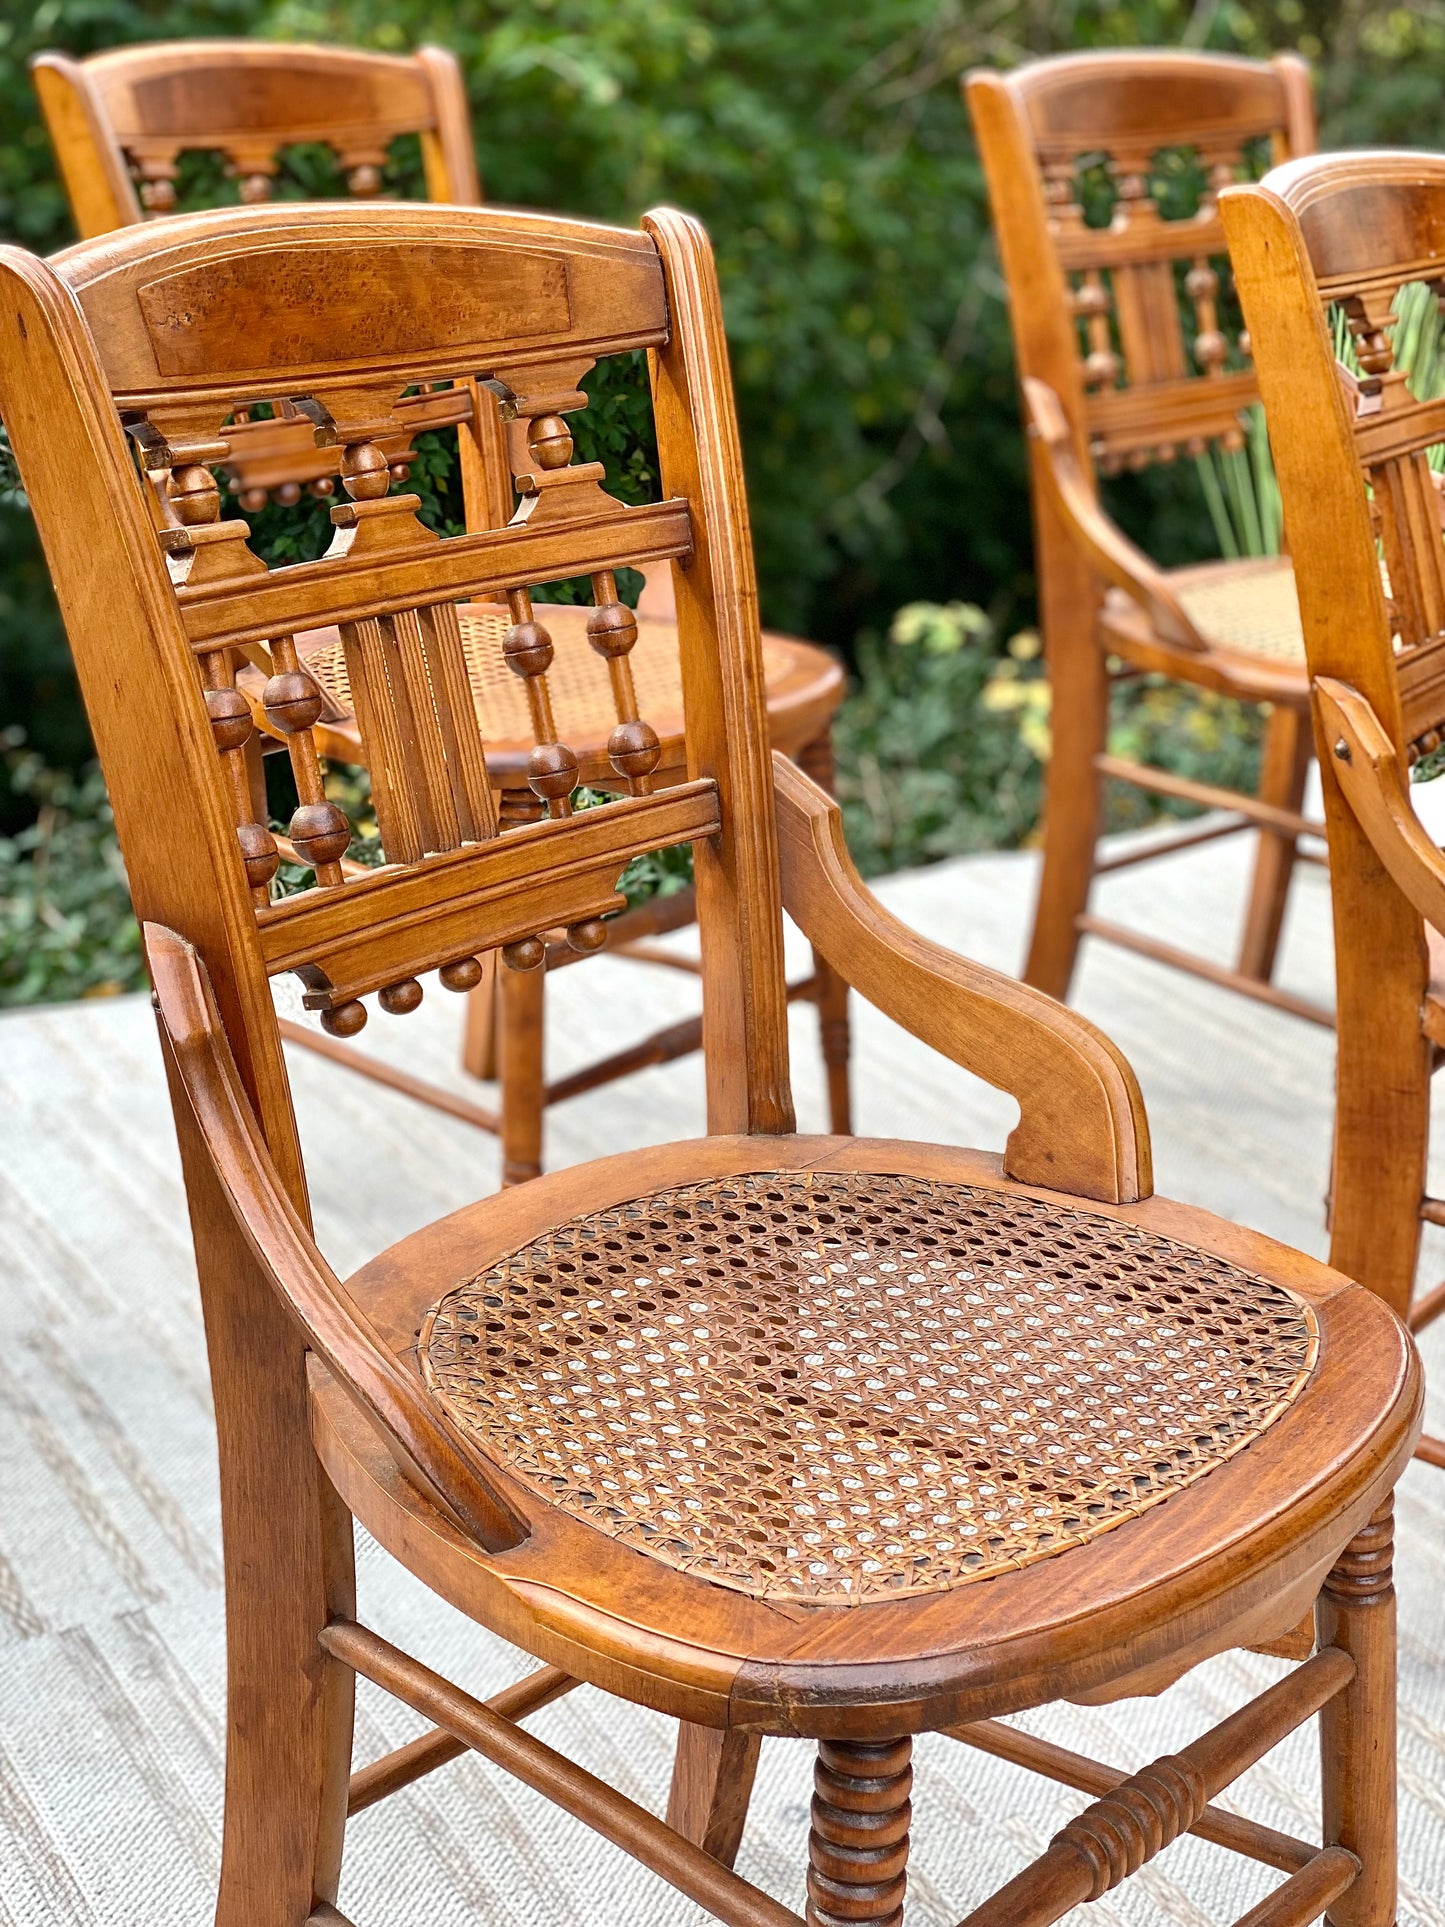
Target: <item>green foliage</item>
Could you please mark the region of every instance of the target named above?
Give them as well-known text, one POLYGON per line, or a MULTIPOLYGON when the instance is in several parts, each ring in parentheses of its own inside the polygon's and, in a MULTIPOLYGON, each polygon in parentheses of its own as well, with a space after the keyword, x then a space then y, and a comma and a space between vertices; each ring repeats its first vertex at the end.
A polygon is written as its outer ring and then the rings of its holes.
POLYGON ((11 789, 35 805, 35 819, 15 836, 0 836, 0 1006, 115 994, 145 986, 139 932, 130 913, 128 890, 101 775, 94 763, 76 776, 47 767, 39 756, 25 748, 18 730, 0 738, 11 789))
POLYGON ((1031 828, 1038 814, 1041 774, 1040 737, 1019 725, 1021 707, 1011 692, 1038 692, 1024 718, 1039 721, 1038 698, 1047 696, 1047 684, 1037 676, 1008 675, 1025 664, 999 651, 993 626, 980 609, 958 602, 946 605, 912 604, 899 611, 884 642, 872 637, 860 640, 858 685, 836 723, 837 784, 850 850, 864 875, 974 850, 1017 844, 1031 828), (1007 698, 988 700, 994 688, 1008 688, 1007 698))
MULTIPOLYGON (((885 643, 869 637, 860 642, 858 684, 835 725, 840 796, 850 851, 865 876, 975 850, 1015 846, 1033 840, 1050 749, 1049 690, 1034 631, 1019 632, 1001 649, 996 625, 975 605, 919 603, 899 610, 885 643)), ((1262 722, 1256 709, 1153 677, 1121 682, 1112 696, 1111 745, 1117 752, 1213 783, 1249 790, 1257 780, 1262 722)), ((1106 794, 1106 828, 1137 829, 1160 815, 1193 814, 1190 808, 1118 784, 1106 794)))

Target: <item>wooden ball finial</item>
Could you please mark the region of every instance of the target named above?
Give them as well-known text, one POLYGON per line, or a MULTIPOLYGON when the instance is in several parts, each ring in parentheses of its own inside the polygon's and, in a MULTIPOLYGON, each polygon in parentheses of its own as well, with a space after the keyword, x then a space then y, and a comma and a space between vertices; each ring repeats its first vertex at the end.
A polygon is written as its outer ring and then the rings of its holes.
POLYGON ((546 415, 534 419, 530 424, 527 434, 528 445, 539 467, 546 472, 570 465, 574 449, 573 437, 565 419, 556 415, 546 415))
POLYGON ((502 946, 501 953, 503 961, 510 969, 525 971, 536 969, 545 963, 546 947, 542 939, 534 935, 522 938, 502 946))
POLYGON ((388 493, 391 482, 388 459, 381 449, 373 442, 349 444, 345 449, 340 466, 343 484, 349 497, 356 501, 380 499, 388 493))
POLYGON ((217 521, 220 514, 220 497, 218 485, 209 468, 198 464, 188 464, 172 469, 167 486, 167 494, 182 525, 188 527, 201 526, 217 521))
POLYGON ((346 1038, 357 1034, 366 1026, 368 1015, 365 1006, 358 1000, 352 1000, 320 1013, 321 1028, 331 1036, 346 1038))
POLYGON ((299 855, 311 865, 337 861, 344 855, 351 842, 352 830, 350 822, 338 805, 328 801, 300 805, 293 814, 288 825, 288 834, 299 855))
POLYGON ((226 752, 242 748, 249 739, 254 727, 250 707, 242 693, 232 687, 205 690, 205 702, 214 741, 219 751, 226 752))
POLYGON ((472 955, 444 965, 438 970, 438 979, 444 988, 457 993, 466 993, 476 988, 482 981, 484 970, 480 960, 472 955))

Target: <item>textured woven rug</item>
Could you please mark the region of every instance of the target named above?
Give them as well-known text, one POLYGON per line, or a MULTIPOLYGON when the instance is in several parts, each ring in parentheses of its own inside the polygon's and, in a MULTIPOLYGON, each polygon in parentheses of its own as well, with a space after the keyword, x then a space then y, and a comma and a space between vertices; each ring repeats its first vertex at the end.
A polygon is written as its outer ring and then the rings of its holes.
MULTIPOLYGON (((149 1009, 139 997, 0 1019, 0 1927, 201 1927, 209 1920, 220 1845, 223 1650, 214 1444, 185 1213, 149 1009)), ((1087 951, 1076 1000, 1132 1057, 1151 1107, 1158 1187, 1321 1253, 1331 1083, 1330 1040, 1314 1028, 1096 944, 1087 951)), ((467 1758, 356 1820, 340 1900, 357 1927, 456 1927, 482 1921, 526 1927, 686 1927, 704 1916, 613 1849, 486 1764, 467 1758)), ((299 1052, 292 1056, 322 1243, 343 1273, 385 1242, 497 1184, 495 1143, 299 1052)), ((1445 1927, 1445 1475, 1412 1467, 1400 1493, 1402 1922, 1445 1927)), ((947 1927, 1041 1848, 1084 1798, 935 1737, 918 1746, 910 1927, 947 1927)), ((1013 1108, 865 1011, 857 1014, 858 1128, 997 1145, 1013 1108)), ((1280 1672, 1277 1664, 1236 1654, 1207 1665, 1159 1699, 1029 1717, 1058 1741, 1131 1767, 1178 1747, 1280 1672)), ((1033 886, 1033 858, 984 856, 889 880, 880 894, 913 925, 987 962, 1017 968, 1033 886)), ((1246 847, 1227 842, 1104 883, 1099 907, 1229 960, 1243 900, 1246 847)), ((689 1014, 695 983, 602 959, 554 980, 549 1038, 553 1075, 618 1044, 623 1011, 639 1029, 689 1014)), ((1201 1927, 1234 1919, 1278 1877, 1188 1839, 1087 1914, 1091 1922, 1201 1927)), ((370 1623, 483 1693, 517 1676, 525 1661, 433 1600, 368 1542, 360 1547, 362 1607, 370 1623)), ((548 1123, 551 1165, 702 1129, 700 1068, 684 1062, 558 1108, 548 1123)), ((672 1741, 668 1723, 583 1689, 535 1717, 531 1728, 655 1810, 664 1804, 672 1741)), ((801 1905, 812 1749, 767 1741, 739 1867, 790 1904, 801 1905)), ((1281 1747, 1226 1796, 1226 1803, 1287 1831, 1313 1833, 1318 1772, 1306 1735, 1281 1747)), ((458 1004, 432 997, 413 1018, 372 1022, 365 1042, 424 1074, 457 1082, 458 1004)), ((1305 869, 1292 904, 1281 981, 1327 1001, 1331 982, 1324 878, 1305 869)), ((357 1759, 372 1757, 417 1731, 413 1716, 364 1687, 357 1728, 357 1759)), ((801 1127, 820 1129, 823 1113, 811 1012, 797 1011, 793 1040, 801 1127)), ((1445 1432, 1445 1325, 1426 1340, 1435 1383, 1431 1429, 1445 1432)), ((1445 1239, 1433 1233, 1429 1279, 1445 1270, 1445 1239)))

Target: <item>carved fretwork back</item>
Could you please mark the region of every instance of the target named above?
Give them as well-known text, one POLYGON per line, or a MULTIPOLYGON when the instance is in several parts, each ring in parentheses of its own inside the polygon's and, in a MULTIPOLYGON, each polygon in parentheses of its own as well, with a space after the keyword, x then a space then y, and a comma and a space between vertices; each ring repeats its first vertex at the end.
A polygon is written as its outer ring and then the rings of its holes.
POLYGON ((410 57, 395 57, 327 47, 226 40, 175 41, 118 49, 78 61, 57 53, 38 56, 31 67, 81 233, 86 239, 174 207, 180 159, 187 151, 220 151, 247 204, 269 201, 283 148, 302 143, 322 143, 334 150, 352 196, 367 200, 379 195, 390 143, 403 134, 420 135, 429 199, 472 205, 481 199, 461 77, 452 54, 429 47, 410 57))
POLYGON ((1438 331, 1445 297, 1445 161, 1423 155, 1356 154, 1329 157, 1271 174, 1268 187, 1293 207, 1303 236, 1319 318, 1315 345, 1321 365, 1334 361, 1328 409, 1309 414, 1311 452, 1317 466, 1332 462, 1337 489, 1364 503, 1353 542, 1322 542, 1313 562, 1321 585, 1339 605, 1372 612, 1372 619, 1304 624, 1311 676, 1343 679, 1366 693, 1411 760, 1438 748, 1445 733, 1445 547, 1442 543, 1442 474, 1431 464, 1445 454, 1445 399, 1412 393, 1412 377, 1395 363, 1400 301, 1429 290, 1424 325, 1438 331), (1342 333, 1349 338, 1345 362, 1333 359, 1342 333))
POLYGON ((1268 64, 1180 52, 1073 54, 1028 65, 1006 76, 975 74, 970 91, 1009 288, 1020 375, 1053 387, 1070 418, 1078 452, 1106 474, 1199 453, 1211 444, 1242 447, 1241 411, 1258 399, 1254 376, 1236 309, 1216 196, 1265 162, 1312 150, 1314 134, 1307 72, 1298 60, 1283 56, 1268 64), (1160 193, 1173 186, 1183 210, 1164 209, 1160 193))
POLYGON ((498 947, 513 968, 537 967, 547 930, 594 948, 624 865, 642 851, 687 841, 696 846, 713 1128, 790 1128, 777 883, 761 662, 746 508, 711 256, 696 224, 664 211, 641 233, 480 210, 311 208, 194 216, 122 231, 41 265, 15 253, 1 401, 55 576, 112 793, 139 914, 195 941, 208 965, 269 1135, 290 1128, 267 977, 295 971, 331 1029, 359 1029, 371 991, 395 1013, 415 1008, 427 970, 458 991, 478 980, 478 954, 498 947), (518 506, 508 526, 443 540, 420 524, 418 496, 393 492, 383 448, 408 385, 480 380, 501 398, 518 506), (227 460, 227 425, 237 410, 284 398, 335 448, 346 496, 325 558, 269 571, 249 546, 246 521, 223 518, 212 467, 227 460), (553 645, 531 602, 538 585, 590 577, 589 640, 608 665, 618 720, 608 747, 618 799, 574 814, 577 761, 547 679, 553 645), (567 416, 586 405, 579 382, 602 355, 652 350, 664 501, 628 508, 605 492, 601 464, 575 464, 567 416), (464 659, 456 604, 473 597, 506 598, 512 620, 498 647, 526 688, 532 724, 531 819, 499 827, 464 659), (619 568, 676 563, 689 781, 654 792, 660 740, 637 707, 630 657, 639 629, 616 591, 619 568), (361 873, 343 861, 351 826, 325 792, 313 732, 328 699, 297 657, 296 634, 336 623, 373 784, 384 866, 361 873), (299 801, 287 832, 315 885, 273 901, 280 852, 253 783, 254 726, 235 674, 247 658, 266 671, 265 710, 288 743, 299 801), (167 475, 168 525, 152 526, 139 468, 167 475), (89 520, 91 547, 77 554, 75 515, 89 520))

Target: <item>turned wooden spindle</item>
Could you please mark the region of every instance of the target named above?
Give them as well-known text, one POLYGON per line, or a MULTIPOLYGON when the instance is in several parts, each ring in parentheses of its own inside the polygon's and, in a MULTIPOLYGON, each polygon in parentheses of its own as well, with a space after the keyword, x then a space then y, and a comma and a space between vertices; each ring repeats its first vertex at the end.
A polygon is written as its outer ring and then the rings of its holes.
POLYGON ((1219 274, 1206 257, 1198 257, 1185 277, 1185 291, 1195 310, 1198 333, 1194 337, 1193 350, 1196 360, 1208 375, 1221 374, 1228 351, 1227 340, 1218 326, 1217 303, 1219 288, 1219 274))
POLYGON ((139 199, 147 217, 158 217, 171 213, 175 209, 178 172, 176 156, 165 157, 145 156, 132 160, 131 173, 136 182, 139 199))
POLYGON ((600 571, 591 578, 595 605, 587 620, 587 637, 592 648, 606 660, 618 722, 608 739, 608 755, 614 771, 625 778, 632 794, 649 794, 652 790, 651 776, 661 757, 661 746, 656 731, 639 717, 629 654, 638 639, 637 616, 618 597, 614 571, 600 571))
POLYGON ((288 834, 300 855, 313 866, 319 885, 336 888, 343 880, 340 861, 351 841, 351 825, 343 810, 326 796, 312 728, 325 708, 325 697, 311 673, 300 667, 293 638, 278 638, 271 649, 275 672, 266 685, 261 699, 268 720, 285 738, 299 802, 288 824, 288 834))
POLYGON ((911 1738, 889 1742, 819 1742, 811 1814, 806 1927, 901 1927, 911 1818, 911 1738))
POLYGON ((1089 351, 1084 362, 1084 380, 1090 389, 1111 389, 1118 380, 1121 364, 1113 348, 1111 326, 1112 301, 1109 290, 1098 270, 1089 270, 1083 276, 1074 296, 1074 310, 1084 321, 1089 351))
POLYGON ((571 815, 570 797, 577 784, 578 761, 572 751, 558 740, 546 676, 555 654, 552 638, 546 627, 535 619, 530 591, 524 588, 507 591, 512 624, 503 641, 503 653, 509 667, 524 681, 535 745, 528 762, 527 782, 555 819, 571 815))
POLYGON ((248 885, 257 908, 270 903, 270 883, 279 866, 279 851, 268 827, 256 819, 246 754, 254 729, 250 708, 244 696, 235 689, 229 649, 207 650, 200 658, 200 671, 211 732, 227 778, 248 885))

